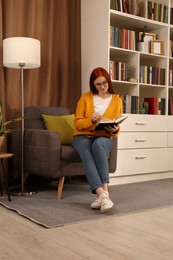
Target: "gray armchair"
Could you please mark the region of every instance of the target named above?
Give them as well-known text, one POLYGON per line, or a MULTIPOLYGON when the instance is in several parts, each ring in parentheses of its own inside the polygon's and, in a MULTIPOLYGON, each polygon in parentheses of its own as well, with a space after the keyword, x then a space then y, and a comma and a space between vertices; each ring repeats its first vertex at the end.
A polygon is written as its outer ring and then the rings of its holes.
MULTIPOLYGON (((64 182, 65 177, 69 176, 73 176, 84 175, 83 165, 80 158, 71 145, 61 145, 60 136, 57 132, 47 130, 42 118, 42 114, 53 115, 66 115, 70 114, 70 109, 63 107, 46 107, 32 106, 25 108, 25 114, 28 114, 28 116, 25 120, 24 149, 24 169, 26 173, 42 176, 48 179, 58 179, 58 199, 61 199, 64 182)), ((117 160, 117 138, 114 138, 114 143, 113 148, 108 158, 109 162, 109 168, 111 173, 115 172, 116 168, 117 160)), ((15 147, 14 143, 12 147, 15 147)))

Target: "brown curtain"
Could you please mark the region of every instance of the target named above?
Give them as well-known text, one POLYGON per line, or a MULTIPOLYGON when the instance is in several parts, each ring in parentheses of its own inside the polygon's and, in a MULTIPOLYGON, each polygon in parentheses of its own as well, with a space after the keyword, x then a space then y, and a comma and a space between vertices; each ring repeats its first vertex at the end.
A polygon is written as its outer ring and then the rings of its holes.
POLYGON ((0 61, 1 59, 0 78, 0 97, 3 101, 4 113, 6 112, 6 120, 20 115, 21 111, 21 100, 20 77, 20 73, 18 69, 3 68, 2 51, 2 40, 9 37, 29 37, 38 39, 41 43, 41 67, 36 69, 24 70, 24 102, 25 106, 35 105, 46 106, 68 106, 74 113, 77 101, 81 93, 80 41, 80 0, 0 0, 0 14, 1 26, 0 30, 1 44, 0 61))

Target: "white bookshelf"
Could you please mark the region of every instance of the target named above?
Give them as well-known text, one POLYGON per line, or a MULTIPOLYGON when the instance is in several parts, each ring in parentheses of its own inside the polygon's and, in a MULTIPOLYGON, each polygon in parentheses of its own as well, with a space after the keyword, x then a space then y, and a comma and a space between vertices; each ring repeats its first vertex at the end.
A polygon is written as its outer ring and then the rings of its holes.
MULTIPOLYGON (((169 40, 173 40, 173 25, 170 24, 170 12, 168 12, 168 23, 154 21, 145 17, 140 17, 110 9, 110 0, 81 0, 81 22, 82 76, 82 93, 89 91, 89 77, 92 70, 96 67, 102 66, 109 71, 109 60, 117 60, 123 62, 127 62, 131 67, 135 67, 136 72, 137 82, 133 82, 116 80, 112 80, 113 86, 116 94, 122 95, 139 96, 139 104, 143 103, 145 97, 165 98, 165 115, 128 114, 128 119, 121 126, 121 132, 118 138, 118 167, 115 173, 110 175, 112 183, 122 180, 123 183, 130 180, 133 181, 168 177, 172 176, 173 168, 173 161, 171 156, 173 153, 173 116, 168 115, 168 101, 170 97, 173 98, 173 87, 169 85, 169 69, 173 67, 173 58, 169 56, 169 40), (147 32, 156 34, 158 40, 163 41, 163 55, 158 55, 110 46, 110 25, 115 27, 124 28, 135 31, 137 35, 143 28, 145 24, 147 27, 147 32), (140 83, 140 65, 156 67, 160 67, 165 69, 165 85, 140 83)), ((168 11, 173 5, 173 1, 158 1, 154 1, 168 6, 168 11)))

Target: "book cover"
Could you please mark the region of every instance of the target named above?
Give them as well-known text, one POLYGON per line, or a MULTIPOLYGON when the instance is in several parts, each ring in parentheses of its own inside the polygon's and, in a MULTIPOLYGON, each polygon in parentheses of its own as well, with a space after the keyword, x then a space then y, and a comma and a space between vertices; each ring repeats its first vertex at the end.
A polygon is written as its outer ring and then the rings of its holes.
POLYGON ((160 75, 159 84, 161 85, 165 85, 165 69, 164 68, 160 68, 160 75))
POLYGON ((123 10, 124 13, 128 13, 128 8, 127 1, 126 0, 122 0, 122 4, 123 10))
POLYGON ((109 126, 114 127, 115 124, 121 124, 126 118, 127 120, 127 115, 123 115, 123 114, 119 116, 114 120, 110 120, 106 118, 103 118, 95 128, 94 130, 104 130, 105 125, 106 126, 109 126))
POLYGON ((149 109, 148 114, 154 114, 152 115, 158 114, 158 102, 156 97, 147 97, 149 98, 144 98, 144 101, 148 102, 149 106, 149 109))
POLYGON ((173 98, 169 98, 168 107, 168 113, 169 115, 173 115, 173 98))

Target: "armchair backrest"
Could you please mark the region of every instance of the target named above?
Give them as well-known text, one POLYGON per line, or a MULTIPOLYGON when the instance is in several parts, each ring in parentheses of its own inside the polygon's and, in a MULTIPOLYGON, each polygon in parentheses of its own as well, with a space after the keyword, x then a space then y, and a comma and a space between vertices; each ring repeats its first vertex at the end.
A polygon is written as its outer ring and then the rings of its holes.
POLYGON ((34 106, 28 106, 30 107, 25 107, 24 113, 28 115, 28 117, 24 120, 25 128, 28 129, 46 129, 42 116, 42 114, 52 115, 56 115, 58 116, 62 115, 66 115, 70 114, 70 110, 68 108, 64 107, 52 107, 34 106))

